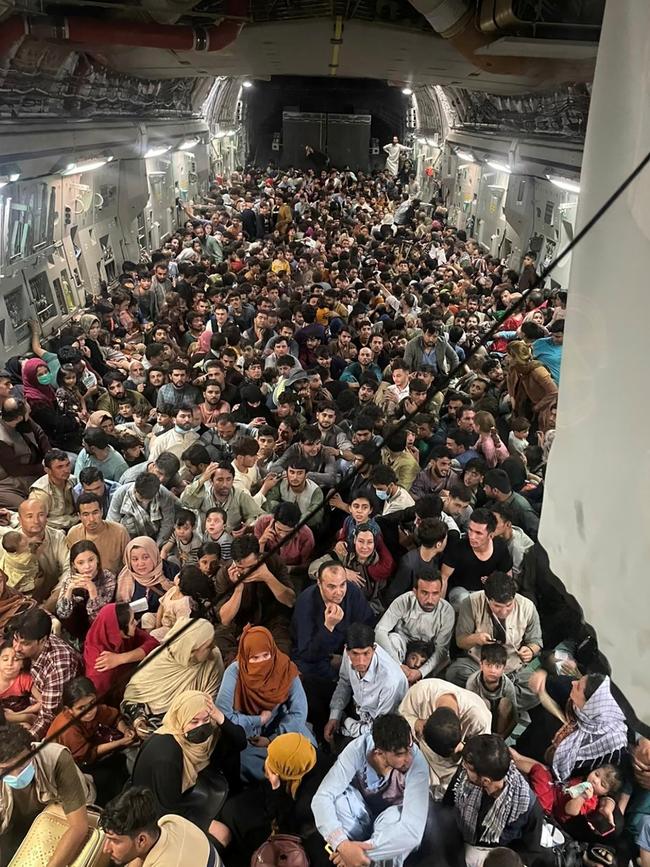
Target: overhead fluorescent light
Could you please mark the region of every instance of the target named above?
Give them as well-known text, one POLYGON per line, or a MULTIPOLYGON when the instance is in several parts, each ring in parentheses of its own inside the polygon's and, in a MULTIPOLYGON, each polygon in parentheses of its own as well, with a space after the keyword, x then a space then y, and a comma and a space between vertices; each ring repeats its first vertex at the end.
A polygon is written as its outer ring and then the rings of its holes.
POLYGON ((462 163, 457 166, 457 171, 470 167, 473 164, 468 162, 466 163, 462 163))
POLYGON ((462 160, 469 163, 476 161, 472 153, 467 151, 461 150, 456 150, 456 156, 462 160))
POLYGON ((413 90, 409 87, 406 87, 402 88, 402 94, 406 96, 410 96, 413 95, 413 90))
POLYGON ((253 85, 252 81, 248 80, 244 80, 241 85, 245 88, 251 88, 253 85))
POLYGON ((493 168, 498 171, 504 172, 510 174, 512 170, 508 165, 495 161, 487 161, 487 165, 493 168))
POLYGON ((103 158, 83 163, 72 163, 68 164, 65 170, 60 173, 64 176, 67 176, 89 172, 102 167, 107 164, 109 158, 103 158))
POLYGON ((576 194, 580 194, 580 185, 576 181, 566 178, 555 176, 547 175, 548 180, 555 186, 565 191, 576 194))
POLYGON ((189 150, 196 146, 201 140, 197 137, 193 137, 185 140, 178 146, 178 150, 189 150))
POLYGON ((5 169, 4 171, 0 168, 0 190, 6 186, 11 183, 18 181, 20 177, 20 172, 10 172, 5 169))
POLYGON ((162 155, 168 152, 171 148, 171 146, 154 146, 148 150, 145 154, 145 158, 154 158, 162 155))

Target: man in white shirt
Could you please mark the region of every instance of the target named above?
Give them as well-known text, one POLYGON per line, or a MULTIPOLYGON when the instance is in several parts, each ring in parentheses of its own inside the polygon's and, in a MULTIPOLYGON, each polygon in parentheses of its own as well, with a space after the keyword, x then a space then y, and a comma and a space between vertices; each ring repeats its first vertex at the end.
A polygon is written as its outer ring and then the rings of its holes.
POLYGON ((384 614, 377 625, 375 634, 377 643, 399 662, 410 685, 431 674, 437 674, 449 661, 449 644, 453 633, 455 616, 452 606, 442 598, 442 578, 438 576, 416 577, 414 588, 395 599, 384 614), (419 669, 405 665, 409 643, 413 641, 425 641, 429 647, 431 653, 419 669))
POLYGON ((391 366, 392 370, 391 377, 393 381, 393 385, 389 386, 384 393, 387 404, 387 410, 390 414, 394 414, 397 407, 403 399, 409 396, 410 390, 410 366, 400 359, 396 359, 391 366))
POLYGON ((149 457, 149 461, 155 461, 162 452, 172 452, 180 461, 183 452, 200 438, 194 423, 194 407, 185 403, 176 409, 174 417, 174 428, 152 439, 149 457))
POLYGON ((371 731, 373 720, 380 715, 394 712, 408 690, 408 682, 399 664, 384 650, 376 645, 374 629, 366 624, 352 624, 348 629, 345 649, 339 673, 339 678, 330 703, 330 718, 325 727, 324 736, 328 743, 332 741, 336 732, 341 728, 341 734, 348 738, 354 738, 371 731), (358 719, 348 716, 340 723, 352 698, 358 719))
POLYGON ((473 735, 491 733, 492 716, 480 696, 440 679, 428 678, 412 685, 400 706, 399 711, 408 721, 430 768, 430 778, 432 794, 435 800, 441 800, 461 761, 464 742, 473 735))

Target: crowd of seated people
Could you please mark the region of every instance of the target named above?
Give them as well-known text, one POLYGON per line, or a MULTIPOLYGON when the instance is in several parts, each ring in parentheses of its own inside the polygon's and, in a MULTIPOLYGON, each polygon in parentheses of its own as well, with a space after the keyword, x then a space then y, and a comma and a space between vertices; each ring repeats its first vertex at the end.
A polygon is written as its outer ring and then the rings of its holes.
POLYGON ((272 835, 290 834, 283 857, 298 865, 364 867, 371 864, 511 867, 564 865, 565 847, 579 844, 588 864, 650 867, 650 740, 620 691, 592 632, 550 568, 537 537, 547 463, 552 453, 567 296, 536 285, 533 253, 519 275, 448 224, 444 207, 426 211, 414 200, 406 224, 391 219, 403 195, 384 173, 245 172, 214 185, 202 205, 188 206, 187 222, 142 264, 124 262, 118 279, 46 341, 37 322, 30 323, 31 351, 8 360, 0 378, 0 865, 7 864, 48 805, 59 804, 66 821, 47 863, 52 867, 72 864, 98 820, 105 850, 115 863, 218 865, 280 862, 272 835))

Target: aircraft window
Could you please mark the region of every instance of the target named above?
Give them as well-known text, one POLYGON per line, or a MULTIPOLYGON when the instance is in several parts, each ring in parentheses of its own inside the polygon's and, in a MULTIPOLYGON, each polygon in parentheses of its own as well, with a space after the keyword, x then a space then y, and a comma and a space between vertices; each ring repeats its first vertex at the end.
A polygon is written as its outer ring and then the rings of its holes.
POLYGON ((57 216, 56 203, 56 187, 42 182, 30 182, 15 185, 13 198, 6 200, 6 205, 9 209, 8 220, 8 235, 3 241, 3 259, 12 262, 28 257, 36 251, 54 243, 54 227, 57 216))
POLYGON ((23 289, 19 287, 5 297, 5 305, 15 333, 16 341, 19 341, 28 334, 28 321, 31 317, 26 304, 23 289))
POLYGON ((102 252, 102 260, 103 260, 106 273, 106 278, 109 284, 113 282, 116 278, 116 268, 114 258, 114 254, 109 234, 99 239, 102 252))
POLYGON ((57 313, 51 286, 46 272, 42 272, 28 281, 32 301, 39 320, 43 323, 54 317, 57 313))

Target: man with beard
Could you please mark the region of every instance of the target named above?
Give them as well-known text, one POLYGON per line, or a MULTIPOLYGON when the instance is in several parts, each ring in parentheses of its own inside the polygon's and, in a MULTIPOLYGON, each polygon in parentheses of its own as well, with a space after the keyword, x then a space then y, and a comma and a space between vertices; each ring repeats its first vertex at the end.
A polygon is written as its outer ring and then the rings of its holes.
POLYGON ((452 468, 452 454, 446 446, 436 446, 431 452, 431 458, 429 466, 418 474, 410 488, 411 495, 417 499, 432 493, 440 493, 444 490, 448 490, 457 481, 458 475, 452 468))
POLYGON ((357 360, 349 364, 344 370, 341 375, 340 380, 349 384, 353 387, 360 385, 363 377, 371 376, 379 383, 382 378, 382 373, 381 369, 373 360, 373 356, 372 349, 368 346, 363 346, 359 349, 357 360))
POLYGON ((125 389, 124 382, 126 378, 125 374, 119 371, 110 371, 103 377, 103 384, 106 390, 97 401, 96 410, 106 412, 115 418, 119 413, 119 406, 120 400, 126 397, 132 398, 135 407, 141 409, 147 418, 152 410, 151 405, 144 396, 135 390, 125 389))
POLYGON ((453 632, 455 615, 452 606, 442 598, 442 579, 438 576, 416 577, 414 589, 397 597, 388 608, 377 625, 375 634, 377 643, 399 662, 410 685, 429 675, 435 675, 449 662, 449 646, 453 632), (429 656, 418 669, 407 665, 408 645, 413 641, 425 641, 429 648, 429 656))
MULTIPOLYGON (((45 455, 50 449, 50 443, 43 430, 29 418, 29 405, 23 401, 9 396, 2 405, 2 417, 0 421, 0 507, 12 509, 16 509, 28 496, 30 486, 42 475, 43 466, 42 462, 45 455)), ((0 383, 9 381, 0 379, 0 383)))
POLYGON ((421 335, 414 338, 408 342, 404 354, 404 361, 414 370, 424 363, 432 365, 438 374, 446 374, 458 365, 458 357, 453 349, 440 332, 437 324, 432 319, 423 323, 423 331, 421 335))
POLYGON ((351 443, 344 431, 336 424, 337 411, 334 403, 325 401, 318 406, 316 414, 317 425, 321 433, 324 453, 333 457, 348 460, 352 460, 351 443))
POLYGON ((149 457, 149 461, 155 461, 162 452, 170 452, 180 459, 184 451, 200 438, 194 420, 194 407, 190 404, 184 404, 176 409, 174 420, 174 427, 169 431, 153 439, 149 457))
POLYGON ((217 507, 222 508, 227 514, 226 526, 227 532, 236 537, 244 534, 247 527, 253 524, 262 511, 247 491, 234 487, 234 469, 228 461, 219 463, 211 463, 200 476, 187 486, 181 496, 181 501, 184 506, 205 515, 208 510, 217 507))

